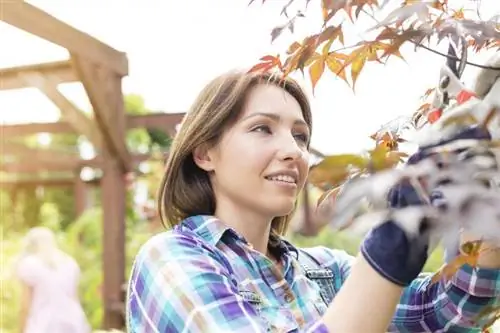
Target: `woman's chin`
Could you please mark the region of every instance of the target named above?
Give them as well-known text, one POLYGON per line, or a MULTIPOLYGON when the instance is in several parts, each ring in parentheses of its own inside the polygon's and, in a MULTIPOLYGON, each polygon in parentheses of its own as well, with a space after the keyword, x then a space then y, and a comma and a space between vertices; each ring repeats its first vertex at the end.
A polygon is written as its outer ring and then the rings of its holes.
POLYGON ((288 215, 292 213, 294 209, 296 200, 292 200, 277 200, 272 202, 274 203, 271 207, 269 204, 273 201, 269 201, 267 205, 273 213, 273 216, 283 216, 288 215))

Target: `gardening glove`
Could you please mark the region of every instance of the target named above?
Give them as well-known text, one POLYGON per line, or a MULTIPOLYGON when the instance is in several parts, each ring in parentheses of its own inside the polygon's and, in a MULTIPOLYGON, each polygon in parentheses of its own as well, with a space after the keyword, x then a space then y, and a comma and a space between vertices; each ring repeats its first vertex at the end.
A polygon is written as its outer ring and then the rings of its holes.
MULTIPOLYGON (((410 284, 418 275, 422 270, 427 259, 429 236, 424 232, 415 237, 410 238, 394 221, 391 220, 378 226, 373 229, 367 234, 362 243, 360 251, 369 264, 380 274, 391 282, 404 287, 410 284)), ((389 197, 390 208, 403 208, 412 205, 424 205, 410 184, 403 183, 390 192, 389 197)))
MULTIPOLYGON (((361 246, 361 253, 368 262, 377 272, 390 281, 404 287, 410 284, 421 272, 427 260, 430 240, 430 234, 426 228, 426 221, 420 221, 421 231, 416 237, 410 237, 393 221, 389 220, 371 230, 364 239, 361 246)), ((409 183, 404 182, 390 190, 388 199, 390 208, 398 209, 413 206, 421 206, 426 204, 409 183)), ((415 164, 423 159, 431 156, 429 149, 460 139, 489 139, 489 134, 480 128, 476 127, 471 127, 451 138, 440 142, 436 145, 421 148, 418 152, 409 158, 408 164, 415 164)), ((434 205, 442 205, 446 203, 439 192, 431 191, 430 202, 434 205)), ((457 236, 456 253, 448 253, 448 259, 458 253, 459 240, 457 236)))

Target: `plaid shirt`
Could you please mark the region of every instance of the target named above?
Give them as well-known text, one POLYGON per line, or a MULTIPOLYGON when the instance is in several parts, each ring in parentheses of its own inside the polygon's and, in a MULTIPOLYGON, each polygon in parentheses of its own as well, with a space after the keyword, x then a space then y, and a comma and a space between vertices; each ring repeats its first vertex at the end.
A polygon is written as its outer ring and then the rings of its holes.
MULTIPOLYGON (((328 307, 320 296, 321 292, 317 284, 306 277, 297 259, 297 249, 282 239, 281 245, 283 252, 281 268, 256 251, 238 234, 213 217, 197 216, 188 219, 172 230, 156 235, 141 248, 134 263, 129 282, 127 304, 127 319, 128 333, 167 332, 329 332, 320 319, 328 307)), ((430 285, 430 275, 422 275, 406 288, 396 311, 389 332, 479 332, 473 322, 475 316, 488 305, 500 305, 500 270, 474 269, 464 265, 450 281, 430 285)), ((344 252, 323 247, 306 249, 322 266, 333 272, 333 289, 336 293, 349 274, 353 258, 344 252)))

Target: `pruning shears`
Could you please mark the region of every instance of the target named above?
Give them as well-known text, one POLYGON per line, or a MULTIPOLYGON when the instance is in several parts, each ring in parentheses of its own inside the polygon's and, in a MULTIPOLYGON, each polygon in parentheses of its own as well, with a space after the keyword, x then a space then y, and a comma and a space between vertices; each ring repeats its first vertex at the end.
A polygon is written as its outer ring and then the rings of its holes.
POLYGON ((450 99, 455 99, 459 105, 476 96, 474 92, 468 90, 460 80, 467 62, 467 46, 463 44, 460 60, 458 63, 455 48, 450 41, 448 52, 448 56, 445 65, 441 68, 439 80, 438 84, 436 88, 433 100, 431 104, 432 108, 427 114, 427 121, 432 124, 442 117, 443 112, 450 104, 450 99))

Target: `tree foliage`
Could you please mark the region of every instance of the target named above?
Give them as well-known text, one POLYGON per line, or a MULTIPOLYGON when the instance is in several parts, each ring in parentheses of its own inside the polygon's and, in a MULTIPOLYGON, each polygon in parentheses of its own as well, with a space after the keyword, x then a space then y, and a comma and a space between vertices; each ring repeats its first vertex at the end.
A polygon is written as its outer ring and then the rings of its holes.
MULTIPOLYGON (((411 43, 417 48, 431 49, 445 39, 454 41, 457 45, 459 41, 475 52, 485 49, 500 49, 499 14, 483 20, 475 12, 463 8, 454 8, 445 0, 424 1, 420 0, 408 0, 400 2, 400 6, 395 8, 379 20, 377 16, 383 15, 394 1, 360 0, 320 0, 321 8, 323 22, 320 32, 307 36, 299 41, 294 41, 282 55, 267 55, 261 58, 261 62, 253 66, 252 71, 277 69, 286 75, 298 70, 308 70, 313 88, 327 69, 347 83, 354 89, 356 81, 368 63, 386 63, 391 56, 404 59, 400 51, 404 44, 411 43), (347 20, 354 24, 367 17, 371 18, 375 24, 366 32, 367 39, 350 42, 345 41, 344 30, 348 28, 347 20)), ((287 21, 271 31, 271 41, 276 39, 286 30, 293 32, 298 20, 305 16, 309 5, 318 4, 309 0, 288 0, 281 13, 287 21), (292 17, 289 13, 289 7, 304 2, 304 6, 292 17)))
MULTIPOLYGON (((490 221, 499 210, 486 202, 499 202, 500 196, 491 189, 493 176, 499 176, 500 140, 477 140, 473 143, 460 142, 433 149, 435 153, 447 154, 451 159, 444 164, 429 164, 393 170, 409 156, 399 150, 400 143, 405 142, 402 134, 408 129, 417 130, 420 135, 420 143, 435 143, 474 125, 487 130, 499 119, 500 100, 484 93, 480 96, 466 90, 467 99, 445 94, 442 105, 436 106, 437 93, 445 84, 441 81, 437 89, 431 87, 423 95, 424 103, 409 117, 391 122, 370 136, 374 141, 374 147, 365 153, 327 156, 311 169, 309 182, 325 191, 318 201, 318 209, 330 208, 330 215, 340 229, 352 226, 357 205, 363 197, 370 197, 375 212, 367 218, 374 223, 383 223, 388 217, 403 216, 397 212, 384 210, 382 202, 390 188, 400 181, 408 181, 415 186, 422 198, 429 197, 425 186, 445 181, 453 183, 445 187, 449 208, 439 211, 423 208, 418 214, 431 220, 448 221, 454 216, 455 225, 445 228, 436 226, 434 231, 444 237, 460 224, 466 225, 466 230, 481 231, 479 235, 500 244, 498 233, 498 222, 489 224, 489 229, 478 224, 467 224, 464 215, 470 219, 481 210, 490 221), (477 185, 478 179, 471 180, 479 171, 490 176, 481 180, 487 187, 477 185), (489 161, 489 168, 470 160, 479 157, 489 161), (423 117, 428 121, 424 132, 417 122, 423 117), (345 187, 345 193, 339 194, 338 186, 345 187), (441 117, 444 108, 450 114, 441 117), (435 97, 433 102, 425 102, 429 97, 435 97)), ((422 48, 441 55, 451 60, 460 61, 460 66, 455 70, 459 79, 464 66, 468 64, 499 73, 498 63, 493 66, 467 63, 467 54, 487 50, 500 51, 500 12, 484 19, 479 14, 480 1, 472 1, 473 8, 453 7, 453 2, 446 0, 408 0, 398 1, 356 0, 289 0, 280 13, 287 21, 271 30, 271 42, 287 31, 294 33, 296 25, 313 10, 321 11, 321 30, 293 42, 281 54, 264 56, 249 71, 277 71, 284 76, 297 72, 307 72, 313 91, 327 70, 354 89, 357 81, 368 64, 385 64, 392 58, 404 59, 403 45, 413 45, 416 50, 422 48), (367 20, 373 23, 360 40, 346 40, 348 26, 367 20), (436 50, 443 41, 449 44, 448 55, 436 50), (291 7, 298 10, 291 15, 291 7)), ((459 255, 434 275, 432 282, 448 278, 465 264, 475 267, 483 250, 481 241, 465 243, 459 255)), ((488 308, 481 314, 490 320, 484 327, 485 331, 500 315, 500 308, 488 308)), ((411 229, 410 222, 405 220, 401 225, 406 230, 411 229)), ((490 75, 492 85, 499 75, 490 75)), ((366 216, 359 219, 366 222, 366 216)))

